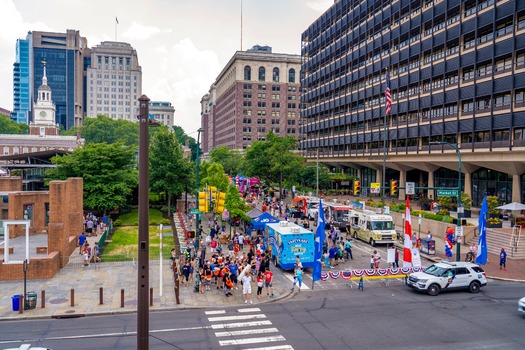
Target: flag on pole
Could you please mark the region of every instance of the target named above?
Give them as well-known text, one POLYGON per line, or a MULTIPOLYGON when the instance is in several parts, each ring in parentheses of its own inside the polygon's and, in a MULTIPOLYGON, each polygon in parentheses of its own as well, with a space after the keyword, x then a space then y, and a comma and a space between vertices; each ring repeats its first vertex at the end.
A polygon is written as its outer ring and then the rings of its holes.
POLYGON ((409 196, 406 196, 406 204, 405 219, 404 236, 403 267, 412 267, 412 227, 411 223, 410 204, 409 196))
POLYGON ((485 196, 483 200, 479 216, 478 226, 479 234, 478 246, 476 259, 476 263, 483 265, 486 264, 488 256, 488 252, 486 238, 486 223, 487 225, 486 215, 488 211, 487 197, 485 196))
POLYGON ((325 239, 325 226, 324 213, 322 205, 322 200, 320 200, 318 212, 318 219, 315 238, 314 264, 312 278, 314 282, 320 280, 321 276, 322 268, 322 246, 325 239))
POLYGON ((390 86, 389 75, 387 71, 386 76, 386 87, 385 91, 386 105, 386 115, 390 115, 391 114, 392 102, 392 98, 390 88, 390 86))
POLYGON ((118 18, 116 17, 115 16, 116 24, 119 24, 118 18))

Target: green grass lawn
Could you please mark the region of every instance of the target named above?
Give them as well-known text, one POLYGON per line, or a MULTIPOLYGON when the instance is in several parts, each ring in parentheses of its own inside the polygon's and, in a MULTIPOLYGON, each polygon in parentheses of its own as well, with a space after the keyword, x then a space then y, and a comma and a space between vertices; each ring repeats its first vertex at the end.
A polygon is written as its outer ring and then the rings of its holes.
MULTIPOLYGON (((124 214, 119 216, 115 221, 115 226, 138 226, 138 209, 133 209, 130 213, 124 214)), ((149 221, 150 225, 158 225, 162 223, 164 225, 170 225, 169 219, 163 218, 160 210, 156 209, 149 209, 149 221)))
MULTIPOLYGON (((122 226, 117 228, 115 232, 110 239, 111 240, 103 251, 103 261, 119 261, 130 260, 134 257, 138 257, 138 226, 122 226)), ((153 226, 149 226, 149 248, 150 260, 159 260, 159 248, 160 244, 159 229, 157 225, 153 226)), ((172 236, 164 236, 164 242, 163 257, 169 260, 171 249, 173 245, 173 240, 172 236)), ((165 231, 172 229, 168 226, 165 231)))

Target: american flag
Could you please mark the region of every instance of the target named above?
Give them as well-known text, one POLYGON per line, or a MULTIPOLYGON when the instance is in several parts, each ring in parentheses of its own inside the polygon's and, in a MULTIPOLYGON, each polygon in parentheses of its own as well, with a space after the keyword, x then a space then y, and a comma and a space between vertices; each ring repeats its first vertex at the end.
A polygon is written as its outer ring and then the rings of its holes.
POLYGON ((386 105, 386 115, 390 115, 391 113, 392 103, 392 99, 391 95, 390 86, 389 75, 387 71, 386 76, 386 87, 385 91, 386 105))

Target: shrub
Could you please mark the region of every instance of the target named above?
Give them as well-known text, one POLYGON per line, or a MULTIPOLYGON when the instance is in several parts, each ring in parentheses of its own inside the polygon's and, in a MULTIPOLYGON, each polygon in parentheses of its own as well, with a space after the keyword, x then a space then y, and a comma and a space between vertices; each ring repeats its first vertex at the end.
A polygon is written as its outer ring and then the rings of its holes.
POLYGON ((496 217, 492 217, 487 220, 488 224, 492 225, 496 225, 500 224, 500 219, 496 217))

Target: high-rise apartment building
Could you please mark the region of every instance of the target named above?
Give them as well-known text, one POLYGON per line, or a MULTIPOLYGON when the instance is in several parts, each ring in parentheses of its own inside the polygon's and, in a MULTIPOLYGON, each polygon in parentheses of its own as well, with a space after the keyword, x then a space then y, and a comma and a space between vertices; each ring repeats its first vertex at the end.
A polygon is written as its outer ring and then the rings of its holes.
MULTIPOLYGON (((388 184, 388 180, 399 179, 401 188, 408 180, 422 187, 458 187, 459 152, 462 161, 461 182, 464 191, 472 196, 473 205, 480 205, 485 194, 498 196, 501 202, 524 202, 525 195, 525 2, 517 0, 498 1, 488 0, 449 1, 443 0, 339 0, 302 34, 302 80, 303 96, 301 147, 312 160, 319 154, 319 161, 337 165, 360 178, 362 187, 366 189, 373 181, 388 184), (391 114, 385 117, 386 72, 388 72, 393 100, 391 114), (382 171, 385 134, 386 138, 386 176, 382 181, 382 171)), ((402 198, 405 192, 402 188, 399 193, 402 198)))
POLYGON ((170 127, 174 125, 174 114, 175 110, 171 103, 166 101, 149 101, 149 112, 150 116, 157 120, 163 125, 170 127))
POLYGON ((128 43, 107 41, 95 46, 91 50, 91 59, 90 66, 86 66, 86 115, 89 117, 96 117, 99 113, 114 119, 121 119, 136 122, 138 113, 138 99, 142 94, 142 71, 138 61, 137 51, 128 43))
POLYGON ((201 100, 201 124, 203 129, 202 142, 203 151, 207 152, 211 149, 225 145, 231 149, 245 149, 255 140, 264 140, 266 135, 271 131, 278 135, 298 137, 299 115, 299 75, 301 63, 301 59, 299 55, 273 53, 270 47, 255 46, 251 49, 246 51, 237 51, 223 69, 211 87, 209 91, 201 100))

